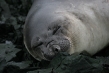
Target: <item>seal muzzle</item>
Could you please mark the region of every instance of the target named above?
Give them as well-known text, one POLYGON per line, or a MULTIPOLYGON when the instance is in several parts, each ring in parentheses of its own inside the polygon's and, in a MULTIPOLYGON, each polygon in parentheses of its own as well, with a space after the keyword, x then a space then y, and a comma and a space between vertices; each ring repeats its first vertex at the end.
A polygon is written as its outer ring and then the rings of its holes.
POLYGON ((70 47, 70 41, 64 37, 60 36, 54 36, 51 38, 52 37, 45 39, 47 40, 37 40, 32 42, 36 42, 34 43, 32 43, 32 47, 34 51, 35 49, 36 53, 40 54, 38 53, 42 54, 43 57, 45 57, 45 59, 50 60, 58 53, 61 52, 66 52, 70 47), (41 50, 39 51, 36 50, 41 50))

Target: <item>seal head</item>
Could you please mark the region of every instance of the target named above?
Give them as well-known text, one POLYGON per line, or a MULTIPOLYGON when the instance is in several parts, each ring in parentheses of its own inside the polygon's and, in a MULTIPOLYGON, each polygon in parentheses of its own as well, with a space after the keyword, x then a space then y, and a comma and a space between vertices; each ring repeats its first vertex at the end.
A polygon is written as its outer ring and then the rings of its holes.
POLYGON ((38 56, 42 58, 47 60, 51 60, 58 52, 62 51, 63 52, 67 51, 70 46, 69 40, 63 37, 59 36, 52 35, 54 36, 46 38, 44 37, 37 37, 33 38, 32 42, 31 43, 32 48, 34 51, 34 52, 38 54, 38 56))
POLYGON ((71 33, 69 31, 69 26, 71 25, 69 19, 62 14, 58 13, 58 14, 51 11, 50 13, 50 11, 45 14, 44 13, 45 9, 48 10, 47 9, 49 8, 46 8, 41 10, 40 11, 32 15, 31 14, 32 18, 30 17, 28 18, 27 16, 27 21, 29 21, 25 23, 24 32, 24 36, 25 34, 24 39, 25 44, 27 47, 27 49, 31 55, 35 58, 39 60, 43 59, 46 60, 51 60, 56 54, 60 52, 64 52, 68 51, 68 48, 69 50, 71 44, 70 41, 69 36, 71 33))
POLYGON ((56 19, 56 21, 54 21, 48 25, 48 27, 44 30, 46 31, 40 31, 40 33, 33 32, 37 35, 34 35, 34 37, 32 37, 31 44, 31 48, 33 52, 34 50, 34 53, 37 53, 38 57, 42 58, 40 59, 51 60, 57 53, 61 52, 65 52, 69 50, 67 49, 69 49, 71 44, 70 45, 70 40, 68 39, 68 35, 67 37, 69 30, 68 32, 68 24, 69 24, 67 20, 66 19, 62 19, 58 18, 60 19, 56 19))

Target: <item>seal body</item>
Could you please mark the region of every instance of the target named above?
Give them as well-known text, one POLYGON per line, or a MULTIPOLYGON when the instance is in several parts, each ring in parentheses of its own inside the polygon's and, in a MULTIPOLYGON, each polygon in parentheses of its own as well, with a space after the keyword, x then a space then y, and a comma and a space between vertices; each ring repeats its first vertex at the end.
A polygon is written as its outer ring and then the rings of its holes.
POLYGON ((39 60, 43 59, 47 60, 51 60, 57 53, 62 51, 67 52, 70 54, 77 52, 79 53, 83 51, 87 51, 89 54, 93 55, 105 47, 109 42, 109 0, 34 0, 34 2, 27 16, 24 27, 24 42, 27 49, 31 55, 35 58, 39 60))

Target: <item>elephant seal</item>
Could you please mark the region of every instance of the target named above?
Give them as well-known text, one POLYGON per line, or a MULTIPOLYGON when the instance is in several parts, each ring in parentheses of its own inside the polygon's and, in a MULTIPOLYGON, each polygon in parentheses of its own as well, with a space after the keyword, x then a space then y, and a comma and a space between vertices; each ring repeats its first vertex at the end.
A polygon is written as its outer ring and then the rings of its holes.
POLYGON ((90 54, 93 55, 105 47, 109 42, 109 0, 34 0, 34 2, 27 16, 24 27, 24 42, 26 47, 29 52, 35 59, 40 60, 44 59, 45 60, 50 60, 59 52, 67 52, 70 54, 77 53, 75 52, 81 53, 82 51, 86 51, 90 54))

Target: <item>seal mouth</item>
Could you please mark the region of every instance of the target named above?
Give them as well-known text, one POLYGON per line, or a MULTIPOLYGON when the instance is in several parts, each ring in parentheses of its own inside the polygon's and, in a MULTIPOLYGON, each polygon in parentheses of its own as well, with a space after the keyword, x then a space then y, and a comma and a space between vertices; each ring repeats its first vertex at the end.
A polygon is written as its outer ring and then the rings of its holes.
POLYGON ((48 60, 52 60, 55 56, 55 55, 61 51, 61 49, 59 45, 53 45, 49 47, 48 48, 48 52, 46 53, 43 52, 44 57, 48 60))

